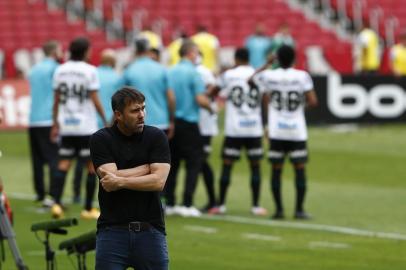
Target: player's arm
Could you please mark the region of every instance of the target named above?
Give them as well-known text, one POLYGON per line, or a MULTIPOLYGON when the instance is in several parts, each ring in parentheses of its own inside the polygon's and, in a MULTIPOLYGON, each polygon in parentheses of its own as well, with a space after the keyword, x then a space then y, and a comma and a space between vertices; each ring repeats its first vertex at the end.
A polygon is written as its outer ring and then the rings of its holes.
POLYGON ((54 100, 52 112, 53 112, 52 117, 52 126, 50 136, 50 138, 52 142, 56 142, 59 132, 58 116, 59 110, 60 95, 60 91, 59 90, 55 90, 54 93, 54 100))
POLYGON ((103 188, 108 192, 115 191, 121 189, 126 189, 142 191, 162 191, 164 187, 169 173, 170 167, 170 163, 153 163, 149 165, 150 171, 148 174, 137 176, 130 176, 124 177, 110 172, 106 172, 103 178, 100 180, 103 188))
POLYGON ((316 93, 314 90, 310 90, 305 93, 306 107, 309 108, 313 108, 318 106, 318 101, 316 93))
POLYGON ((195 94, 195 100, 199 107, 203 108, 207 110, 211 113, 213 113, 210 100, 206 94, 205 89, 206 91, 206 88, 200 75, 197 71, 194 74, 193 82, 193 86, 195 94))
POLYGON ((105 116, 104 110, 101 103, 99 98, 98 93, 98 92, 94 90, 89 92, 90 99, 91 99, 95 106, 96 110, 102 119, 104 127, 108 125, 108 123, 105 116))
POLYGON ((274 62, 275 58, 272 53, 267 56, 267 62, 262 66, 255 70, 255 71, 252 75, 248 80, 249 83, 253 83, 254 81, 254 77, 258 74, 272 66, 273 62, 274 62))
POLYGON ((262 122, 265 132, 266 134, 268 130, 267 124, 268 126, 268 105, 270 101, 270 97, 269 93, 264 93, 262 96, 261 108, 261 112, 262 122))
POLYGON ((169 114, 169 119, 168 138, 171 139, 174 135, 174 130, 175 124, 174 126, 175 118, 175 113, 176 103, 174 91, 172 89, 168 89, 166 92, 168 106, 169 114))
POLYGON ((205 109, 209 111, 211 113, 213 113, 213 111, 211 107, 211 103, 210 100, 206 94, 200 94, 196 96, 195 99, 197 103, 200 107, 205 109))
POLYGON ((145 175, 149 173, 150 173, 150 166, 147 164, 142 165, 132 168, 119 170, 117 169, 117 165, 114 163, 107 163, 98 167, 97 172, 98 175, 101 179, 109 173, 113 173, 119 177, 136 177, 145 175))

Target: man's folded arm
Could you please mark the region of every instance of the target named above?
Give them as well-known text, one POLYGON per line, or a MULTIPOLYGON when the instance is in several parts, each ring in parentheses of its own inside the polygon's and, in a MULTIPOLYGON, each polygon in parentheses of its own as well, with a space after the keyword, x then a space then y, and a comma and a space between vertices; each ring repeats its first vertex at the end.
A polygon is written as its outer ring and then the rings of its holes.
POLYGON ((141 191, 162 191, 165 185, 167 177, 169 173, 170 165, 167 163, 153 163, 149 165, 150 172, 144 175, 118 176, 114 171, 114 166, 110 165, 107 165, 100 169, 100 176, 104 171, 104 175, 100 180, 103 188, 108 192, 114 191, 122 189, 127 189, 141 191), (109 169, 109 171, 105 171, 105 167, 109 169))
POLYGON ((119 177, 134 177, 146 175, 150 173, 150 166, 147 164, 142 165, 132 168, 119 170, 117 169, 117 165, 114 163, 107 163, 98 167, 97 172, 97 173, 101 179, 102 178, 108 173, 106 172, 112 173, 119 177))
POLYGON ((121 188, 136 190, 141 191, 162 191, 165 185, 169 172, 170 168, 170 164, 166 163, 153 163, 149 165, 150 173, 142 176, 132 177, 123 177, 121 184, 121 188))

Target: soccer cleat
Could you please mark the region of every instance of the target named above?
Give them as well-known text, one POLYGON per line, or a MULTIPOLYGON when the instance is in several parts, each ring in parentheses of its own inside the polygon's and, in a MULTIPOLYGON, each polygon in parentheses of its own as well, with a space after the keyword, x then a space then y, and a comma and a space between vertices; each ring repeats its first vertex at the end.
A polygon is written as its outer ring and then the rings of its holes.
POLYGON ((267 209, 266 209, 262 207, 256 206, 251 208, 251 213, 256 216, 264 216, 268 215, 268 213, 267 209))
POLYGON ((90 209, 92 210, 85 210, 85 209, 81 211, 81 218, 84 219, 89 219, 87 220, 94 219, 98 219, 100 215, 100 211, 98 209, 94 208, 90 209))
POLYGON ((175 206, 170 206, 166 205, 164 209, 164 211, 165 215, 170 216, 175 215, 176 213, 176 211, 175 206))
POLYGON ((51 208, 51 212, 52 218, 58 219, 63 218, 64 214, 64 211, 61 205, 54 203, 56 204, 53 204, 51 208))
POLYGON ((275 214, 271 216, 271 220, 272 219, 278 220, 283 219, 286 217, 284 217, 284 213, 282 211, 278 211, 274 213, 275 214))
POLYGON ((295 211, 294 218, 297 219, 306 220, 311 219, 311 215, 310 215, 303 211, 297 211, 296 213, 295 211))
POLYGON ((42 206, 46 208, 51 208, 55 203, 53 199, 47 197, 43 199, 42 202, 42 206))
POLYGON ((190 207, 185 207, 187 208, 188 216, 189 217, 200 217, 202 215, 200 211, 196 208, 192 206, 190 207))
POLYGON ((207 213, 210 215, 216 215, 225 214, 227 210, 226 211, 226 206, 224 205, 220 205, 222 206, 213 207, 210 209, 209 209, 207 213))
POLYGON ((214 207, 216 206, 208 204, 207 205, 199 210, 203 213, 208 213, 208 211, 214 207))

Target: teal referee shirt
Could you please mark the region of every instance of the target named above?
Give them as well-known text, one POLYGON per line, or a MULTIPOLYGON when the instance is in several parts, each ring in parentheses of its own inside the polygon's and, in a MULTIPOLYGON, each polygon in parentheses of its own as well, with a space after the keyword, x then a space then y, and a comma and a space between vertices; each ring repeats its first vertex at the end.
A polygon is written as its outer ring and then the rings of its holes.
POLYGON ((183 59, 169 71, 169 87, 174 90, 175 95, 176 99, 176 106, 175 117, 190 122, 194 123, 198 123, 199 119, 199 107, 196 101, 196 96, 204 93, 205 89, 205 86, 201 77, 197 70, 195 65, 191 61, 186 59, 183 59))
POLYGON ((136 59, 125 71, 123 75, 123 83, 126 85, 132 86, 143 93, 146 99, 146 117, 145 121, 147 125, 155 126, 160 129, 167 129, 169 126, 169 114, 167 98, 168 84, 167 71, 165 67, 146 56, 144 56, 136 59))
POLYGON ((59 64, 57 61, 52 58, 48 57, 43 60, 35 65, 32 69, 29 75, 29 80, 31 96, 31 107, 30 111, 29 124, 31 127, 52 126, 52 110, 54 98, 53 83, 53 76, 56 69, 59 64))

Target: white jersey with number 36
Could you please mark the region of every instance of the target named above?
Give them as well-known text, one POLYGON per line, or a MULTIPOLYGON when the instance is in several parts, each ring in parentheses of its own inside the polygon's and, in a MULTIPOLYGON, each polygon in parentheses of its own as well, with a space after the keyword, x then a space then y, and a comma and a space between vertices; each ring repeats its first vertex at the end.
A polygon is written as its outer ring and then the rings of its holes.
POLYGON ((261 115, 261 94, 259 88, 248 85, 248 79, 253 75, 255 71, 253 67, 246 65, 242 65, 226 71, 220 79, 219 85, 222 90, 220 92, 220 96, 226 99, 225 116, 225 135, 229 137, 260 137, 263 135, 263 131, 261 115))
POLYGON ((98 130, 97 124, 96 111, 94 104, 90 98, 90 91, 97 91, 100 86, 98 75, 95 67, 82 61, 68 61, 57 68, 54 75, 53 86, 55 91, 59 91, 59 101, 58 120, 60 127, 60 134, 63 136, 81 136, 90 135, 98 130))
POLYGON ((309 74, 304 71, 291 68, 285 69, 279 68, 275 70, 266 70, 259 73, 254 77, 254 82, 258 85, 260 89, 266 93, 270 93, 271 99, 268 108, 268 116, 269 138, 274 139, 296 141, 303 141, 307 140, 307 130, 304 112, 305 104, 305 92, 313 90, 313 83, 309 74))

